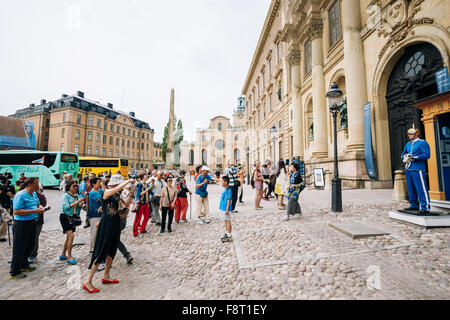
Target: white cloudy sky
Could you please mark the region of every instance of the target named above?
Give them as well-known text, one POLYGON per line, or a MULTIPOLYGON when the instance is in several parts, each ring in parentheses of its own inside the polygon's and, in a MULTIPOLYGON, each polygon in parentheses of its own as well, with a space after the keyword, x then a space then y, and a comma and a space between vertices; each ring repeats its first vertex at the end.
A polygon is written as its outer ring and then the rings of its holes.
POLYGON ((105 104, 110 101, 117 108, 127 112, 134 111, 137 117, 148 122, 155 131, 155 141, 161 141, 164 127, 168 119, 170 88, 175 88, 175 114, 183 120, 186 138, 191 139, 196 126, 207 127, 210 118, 220 114, 230 116, 236 106, 271 0, 42 0, 36 1, 30 0, 2 1, 0 12, 0 115, 7 115, 32 103, 38 104, 41 99, 53 100, 59 98, 62 93, 73 94, 79 90, 85 92, 85 97, 105 104))

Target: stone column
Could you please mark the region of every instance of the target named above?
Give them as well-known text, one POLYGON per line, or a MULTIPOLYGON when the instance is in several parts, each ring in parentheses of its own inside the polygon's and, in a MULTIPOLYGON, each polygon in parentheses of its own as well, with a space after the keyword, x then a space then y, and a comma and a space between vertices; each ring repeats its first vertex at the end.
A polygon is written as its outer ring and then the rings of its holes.
POLYGON ((319 18, 313 18, 309 23, 307 32, 310 36, 311 42, 312 70, 312 85, 313 107, 314 131, 314 139, 313 152, 312 156, 316 158, 324 157, 328 157, 327 126, 327 113, 326 98, 325 79, 323 70, 324 66, 323 49, 323 40, 322 36, 323 30, 323 21, 319 18))
POLYGON ((303 131, 303 113, 302 109, 300 93, 299 94, 301 83, 300 67, 301 55, 300 50, 296 49, 291 49, 288 56, 291 70, 291 90, 292 100, 293 122, 293 157, 299 157, 303 159, 304 154, 303 139, 304 134, 303 131))
POLYGON ((347 146, 347 151, 362 151, 364 148, 364 106, 367 102, 367 89, 363 43, 361 39, 360 32, 362 27, 361 23, 360 0, 347 0, 342 2, 342 15, 344 47, 344 62, 347 100, 348 114, 348 125, 349 143, 347 146))

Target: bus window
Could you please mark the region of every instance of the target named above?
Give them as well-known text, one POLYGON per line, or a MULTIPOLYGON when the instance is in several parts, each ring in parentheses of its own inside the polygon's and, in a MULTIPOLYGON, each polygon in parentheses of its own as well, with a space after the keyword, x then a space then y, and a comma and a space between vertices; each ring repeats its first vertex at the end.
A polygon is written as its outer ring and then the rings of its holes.
POLYGON ((64 162, 73 163, 77 163, 78 161, 78 159, 76 155, 66 154, 62 154, 61 157, 61 161, 64 162))
POLYGON ((126 166, 124 167, 128 166, 128 159, 120 159, 121 163, 121 166, 126 166))
POLYGON ((79 164, 79 166, 85 168, 104 167, 118 167, 120 161, 112 159, 92 160, 86 160, 80 159, 79 164))

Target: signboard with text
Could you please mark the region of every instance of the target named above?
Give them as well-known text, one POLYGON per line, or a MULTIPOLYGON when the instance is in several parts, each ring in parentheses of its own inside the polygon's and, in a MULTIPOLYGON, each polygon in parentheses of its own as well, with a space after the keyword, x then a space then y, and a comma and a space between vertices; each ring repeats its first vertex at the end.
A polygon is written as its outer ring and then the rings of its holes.
POLYGON ((438 88, 438 93, 443 93, 449 91, 450 91, 450 79, 448 69, 448 67, 446 67, 440 70, 435 73, 437 86, 438 88))

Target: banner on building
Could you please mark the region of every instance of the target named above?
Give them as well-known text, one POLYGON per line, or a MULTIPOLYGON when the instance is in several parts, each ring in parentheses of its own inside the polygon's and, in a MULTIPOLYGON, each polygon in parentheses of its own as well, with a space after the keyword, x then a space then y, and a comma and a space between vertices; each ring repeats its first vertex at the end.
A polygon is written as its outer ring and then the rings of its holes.
POLYGON ((365 163, 367 172, 369 177, 373 179, 377 179, 377 175, 375 169, 373 158, 372 140, 371 125, 371 104, 369 101, 364 107, 364 135, 365 163))
POLYGON ((34 123, 20 119, 0 116, 0 150, 36 150, 36 139, 34 133, 34 123))

